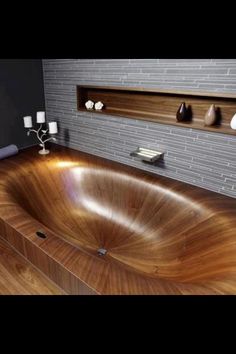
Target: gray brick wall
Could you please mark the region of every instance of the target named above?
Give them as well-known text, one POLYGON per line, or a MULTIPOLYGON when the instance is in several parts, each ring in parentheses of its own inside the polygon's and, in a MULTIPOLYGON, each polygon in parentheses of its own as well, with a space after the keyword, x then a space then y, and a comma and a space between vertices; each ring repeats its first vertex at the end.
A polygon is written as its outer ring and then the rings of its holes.
POLYGON ((213 133, 150 122, 86 112, 77 112, 76 85, 98 85, 141 86, 162 88, 213 91, 224 92, 236 92, 236 59, 142 59, 102 60, 48 59, 43 61, 45 95, 47 120, 58 120, 60 128, 57 143, 156 173, 192 184, 236 198, 236 136, 213 133), (164 163, 157 166, 148 166, 128 154, 138 146, 166 151, 164 163))

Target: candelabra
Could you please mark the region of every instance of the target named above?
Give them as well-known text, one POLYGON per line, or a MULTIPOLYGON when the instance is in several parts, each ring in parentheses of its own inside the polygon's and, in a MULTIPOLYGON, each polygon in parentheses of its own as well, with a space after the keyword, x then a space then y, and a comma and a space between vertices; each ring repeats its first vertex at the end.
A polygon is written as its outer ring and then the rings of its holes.
POLYGON ((31 132, 35 133, 40 143, 39 146, 43 148, 38 152, 39 154, 44 155, 48 154, 51 152, 49 150, 45 149, 45 143, 51 140, 56 141, 56 137, 50 136, 48 139, 47 136, 48 132, 50 135, 55 134, 58 132, 57 126, 57 122, 50 122, 48 123, 49 127, 49 129, 44 130, 42 129, 43 125, 41 124, 45 123, 45 112, 37 112, 37 121, 40 125, 39 129, 38 130, 34 129, 32 129, 33 125, 32 122, 32 118, 33 117, 29 116, 24 117, 24 127, 29 129, 27 133, 28 137, 31 133, 31 132))

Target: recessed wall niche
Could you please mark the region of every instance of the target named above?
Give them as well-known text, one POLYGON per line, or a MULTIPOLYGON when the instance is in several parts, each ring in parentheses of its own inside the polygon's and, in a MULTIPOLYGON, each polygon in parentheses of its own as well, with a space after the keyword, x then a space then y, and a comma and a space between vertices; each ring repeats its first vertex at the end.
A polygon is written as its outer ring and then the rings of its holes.
POLYGON ((86 101, 90 100, 94 102, 100 101, 105 105, 101 111, 93 110, 88 110, 91 112, 125 117, 156 122, 160 123, 186 127, 220 133, 236 135, 236 131, 230 128, 230 122, 233 116, 236 112, 236 94, 187 91, 166 90, 135 87, 119 87, 115 86, 111 87, 105 86, 77 86, 77 107, 79 111, 87 111, 85 105, 86 101), (205 125, 204 118, 211 105, 215 105, 217 118, 213 126, 209 126, 205 125), (188 112, 184 121, 177 121, 176 114, 180 106, 184 102, 188 112))

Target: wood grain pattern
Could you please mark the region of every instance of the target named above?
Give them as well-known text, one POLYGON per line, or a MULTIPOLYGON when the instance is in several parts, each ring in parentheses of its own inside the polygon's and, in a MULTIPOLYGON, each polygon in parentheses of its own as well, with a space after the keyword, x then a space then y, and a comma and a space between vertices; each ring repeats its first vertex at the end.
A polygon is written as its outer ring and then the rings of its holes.
POLYGON ((38 156, 37 147, 28 149, 0 163, 0 234, 27 258, 67 292, 74 294, 236 294, 236 199, 228 197, 164 177, 158 176, 87 154, 54 145, 49 156, 38 156), (40 239, 34 234, 38 230, 44 230, 47 235, 46 239, 40 239), (100 248, 108 250, 105 256, 100 257, 96 251, 100 248))
POLYGON ((192 128, 214 132, 224 133, 236 135, 235 131, 231 129, 230 122, 236 111, 236 95, 230 94, 179 91, 155 89, 137 88, 86 86, 77 86, 77 107, 79 111, 86 111, 85 104, 86 100, 91 100, 95 102, 100 101, 104 102, 104 108, 100 111, 90 110, 90 112, 113 115, 144 120, 153 121, 160 123, 192 128), (216 106, 217 119, 215 124, 211 126, 205 125, 204 120, 206 114, 212 104, 216 106), (181 102, 185 102, 189 113, 189 120, 184 122, 177 122, 176 115, 181 102))
POLYGON ((65 293, 54 284, 15 251, 11 248, 7 242, 0 237, 0 295, 60 295, 65 293))

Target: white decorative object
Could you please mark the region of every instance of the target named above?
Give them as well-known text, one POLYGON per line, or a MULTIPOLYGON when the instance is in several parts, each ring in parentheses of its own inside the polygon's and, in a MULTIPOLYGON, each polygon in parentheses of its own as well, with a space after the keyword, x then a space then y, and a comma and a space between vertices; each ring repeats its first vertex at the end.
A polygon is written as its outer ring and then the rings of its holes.
POLYGON ((51 153, 50 152, 50 151, 45 149, 45 143, 50 140, 52 140, 56 141, 56 137, 52 137, 46 138, 47 133, 52 134, 56 134, 58 131, 57 126, 57 122, 50 122, 49 125, 49 129, 44 130, 42 129, 42 125, 45 121, 45 112, 37 112, 37 121, 40 125, 39 130, 31 129, 33 125, 32 124, 32 117, 30 116, 24 117, 24 127, 29 129, 28 130, 27 135, 29 136, 31 132, 32 132, 36 133, 37 137, 40 142, 39 146, 40 145, 43 149, 39 150, 39 154, 44 155, 51 153))
POLYGON ((235 116, 233 116, 231 121, 230 124, 231 128, 234 130, 236 130, 236 114, 233 115, 235 116))
POLYGON ((50 122, 48 123, 49 127, 49 134, 56 134, 58 133, 57 122, 50 122))
POLYGON ((38 111, 36 116, 37 118, 37 123, 45 123, 45 112, 40 111, 39 113, 38 111))
POLYGON ((85 105, 87 109, 93 109, 94 103, 94 102, 90 100, 86 102, 85 105))
POLYGON ((24 118, 23 116, 24 122, 24 127, 27 128, 32 128, 33 126, 32 121, 32 117, 30 116, 25 116, 24 118))
POLYGON ((95 109, 97 110, 101 110, 103 107, 104 106, 102 102, 100 101, 98 101, 95 105, 95 109))

